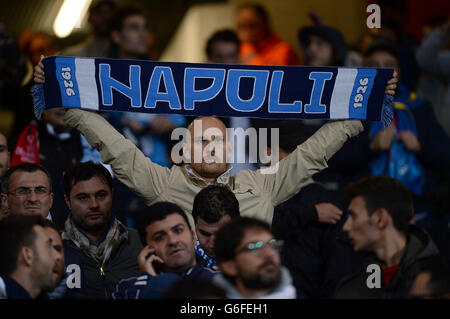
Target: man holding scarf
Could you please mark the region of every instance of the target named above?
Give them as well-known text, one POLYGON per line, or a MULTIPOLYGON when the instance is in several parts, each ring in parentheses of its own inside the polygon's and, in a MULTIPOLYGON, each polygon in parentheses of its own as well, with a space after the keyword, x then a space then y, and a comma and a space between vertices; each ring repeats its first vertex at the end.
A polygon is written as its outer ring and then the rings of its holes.
MULTIPOLYGON (((211 184, 227 184, 238 199, 242 216, 255 217, 271 223, 273 215, 274 207, 296 194, 312 175, 326 168, 327 162, 342 146, 350 138, 359 134, 364 129, 360 120, 329 121, 304 143, 298 146, 292 154, 280 162, 275 173, 266 174, 260 170, 255 171, 243 170, 231 177, 229 173, 231 166, 224 160, 231 143, 225 139, 226 145, 209 160, 202 159, 200 163, 192 163, 170 168, 162 167, 154 163, 148 158, 132 143, 126 139, 98 114, 78 109, 70 109, 66 112, 65 120, 68 125, 78 129, 86 138, 91 145, 99 150, 104 163, 111 164, 115 174, 122 182, 145 200, 150 205, 158 201, 168 201, 176 203, 185 211, 189 213, 190 223, 194 225, 191 212, 195 195, 202 189, 211 184)), ((202 130, 194 130, 195 124, 188 127, 191 134, 183 148, 183 155, 190 158, 199 145, 202 151, 209 147, 215 136, 207 138, 204 133, 209 127, 221 132, 216 138, 225 137, 226 127, 217 117, 199 117, 197 123, 201 124, 202 130)), ((42 62, 35 67, 35 83, 45 83, 45 77, 42 62)), ((385 94, 394 95, 397 81, 396 73, 385 88, 385 94)))

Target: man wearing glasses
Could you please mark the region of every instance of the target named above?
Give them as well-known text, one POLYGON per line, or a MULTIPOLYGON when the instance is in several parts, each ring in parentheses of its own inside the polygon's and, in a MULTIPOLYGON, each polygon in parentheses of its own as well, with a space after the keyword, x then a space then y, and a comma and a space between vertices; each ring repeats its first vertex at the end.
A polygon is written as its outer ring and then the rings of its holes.
POLYGON ((49 220, 53 220, 50 212, 53 202, 54 195, 51 188, 51 177, 47 170, 42 166, 32 163, 24 163, 9 168, 4 174, 1 185, 2 194, 1 195, 2 207, 5 207, 10 214, 35 215, 39 215, 49 220))
POLYGON ((288 299, 296 299, 296 293, 289 271, 281 265, 280 252, 283 242, 274 238, 267 223, 257 219, 244 217, 239 217, 232 220, 222 227, 216 235, 215 251, 222 273, 215 276, 212 281, 227 292, 227 297, 233 299, 251 298, 288 299))

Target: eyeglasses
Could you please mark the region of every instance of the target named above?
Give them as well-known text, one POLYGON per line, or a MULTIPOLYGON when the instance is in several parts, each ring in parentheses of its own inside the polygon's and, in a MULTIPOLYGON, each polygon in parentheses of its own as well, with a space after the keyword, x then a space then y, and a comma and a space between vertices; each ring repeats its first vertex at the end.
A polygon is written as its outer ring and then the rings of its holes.
POLYGON ((8 193, 10 194, 19 197, 23 197, 31 195, 31 194, 33 190, 37 197, 42 197, 50 194, 50 192, 46 187, 42 186, 39 186, 35 187, 20 187, 15 190, 16 191, 10 192, 8 193))
POLYGON ((284 243, 284 241, 282 240, 272 239, 267 242, 260 241, 248 243, 247 245, 240 249, 236 251, 236 255, 237 254, 244 252, 252 252, 259 253, 263 252, 265 247, 268 246, 275 250, 279 251, 282 247, 284 243))

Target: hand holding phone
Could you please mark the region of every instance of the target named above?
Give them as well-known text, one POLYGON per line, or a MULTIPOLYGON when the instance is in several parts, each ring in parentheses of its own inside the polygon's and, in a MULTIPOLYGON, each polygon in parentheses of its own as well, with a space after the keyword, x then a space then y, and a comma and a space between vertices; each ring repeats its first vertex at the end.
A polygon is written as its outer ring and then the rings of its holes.
POLYGON ((158 271, 157 271, 161 264, 165 263, 164 262, 161 258, 156 255, 155 254, 155 249, 147 245, 142 250, 138 256, 138 261, 139 267, 141 272, 146 272, 153 276, 157 276, 158 275, 158 271))

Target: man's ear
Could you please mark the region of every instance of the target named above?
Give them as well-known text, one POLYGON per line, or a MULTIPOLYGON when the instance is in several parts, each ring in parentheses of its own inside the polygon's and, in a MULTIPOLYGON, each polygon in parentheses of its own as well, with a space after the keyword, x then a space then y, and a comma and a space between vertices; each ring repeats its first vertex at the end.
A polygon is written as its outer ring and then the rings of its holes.
POLYGON ((236 277, 238 273, 235 261, 233 260, 226 260, 228 261, 224 261, 220 262, 220 268, 223 273, 228 276, 232 277, 236 277))
POLYGON ((114 44, 118 45, 120 42, 120 35, 118 31, 112 31, 111 34, 111 39, 114 44))
POLYGON ((384 229, 391 224, 392 224, 392 219, 390 215, 387 211, 387 210, 383 208, 379 208, 371 215, 376 219, 374 220, 376 225, 379 229, 384 229))
POLYGON ((71 205, 70 198, 66 195, 68 194, 64 194, 64 199, 66 204, 69 209, 71 209, 71 205))
POLYGON ((9 210, 8 202, 7 198, 7 194, 3 193, 0 194, 1 205, 2 209, 3 209, 7 211, 9 210))
POLYGON ((23 263, 27 266, 31 267, 33 263, 34 257, 34 251, 29 247, 23 246, 25 247, 22 247, 19 258, 21 258, 23 263))

